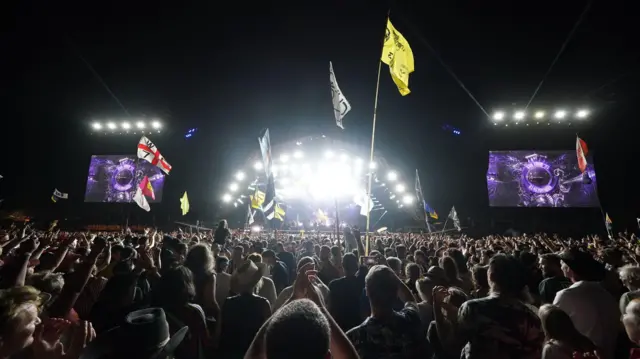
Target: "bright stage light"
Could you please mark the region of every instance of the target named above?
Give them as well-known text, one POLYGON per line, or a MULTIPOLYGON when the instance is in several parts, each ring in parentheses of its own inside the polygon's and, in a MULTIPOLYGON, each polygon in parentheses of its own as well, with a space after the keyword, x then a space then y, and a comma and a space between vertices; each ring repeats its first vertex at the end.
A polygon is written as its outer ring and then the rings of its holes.
POLYGON ((405 204, 410 204, 414 202, 415 197, 411 195, 406 195, 402 198, 402 202, 405 204))
POLYGON ((557 119, 562 119, 566 117, 566 111, 562 110, 559 110, 555 112, 554 117, 557 119))
POLYGON ((396 191, 400 193, 403 193, 405 190, 405 186, 402 184, 398 184, 396 187, 396 191))
POLYGON ((236 176, 235 176, 238 181, 240 181, 244 180, 245 176, 245 173, 241 171, 240 171, 236 173, 236 176))
POLYGON ((389 181, 393 181, 397 180, 397 173, 392 171, 388 173, 387 178, 389 181))
POLYGON ((222 196, 222 200, 225 202, 230 202, 232 198, 232 196, 231 195, 227 193, 222 196))
POLYGON ((280 157, 281 162, 286 163, 289 159, 289 155, 285 154, 282 154, 280 157))
POLYGON ((100 123, 96 122, 92 124, 93 129, 97 130, 101 130, 102 129, 102 125, 100 123))
POLYGON ((520 120, 524 119, 525 115, 525 112, 523 111, 517 111, 516 113, 515 111, 514 118, 516 120, 520 120))
POLYGON ((333 152, 329 150, 330 151, 326 151, 325 154, 325 158, 329 159, 333 158, 334 154, 333 152))
POLYGON ((261 227, 259 226, 255 226, 251 227, 251 230, 254 232, 259 232, 261 231, 261 227))
POLYGON ((231 183, 229 187, 229 190, 233 192, 237 191, 238 187, 238 184, 236 183, 231 183))
POLYGON ((129 130, 131 127, 130 123, 128 122, 124 122, 121 124, 123 129, 125 130, 129 130))
POLYGON ((371 169, 375 169, 377 168, 377 164, 374 162, 370 162, 369 167, 371 169))
POLYGON ((299 159, 303 157, 303 152, 299 150, 298 150, 296 151, 295 151, 293 155, 295 157, 293 158, 299 159))
POLYGON ((503 120, 505 115, 504 112, 500 111, 494 113, 493 118, 494 120, 499 121, 503 120))
POLYGON ((260 163, 259 161, 254 163, 254 169, 257 170, 261 170, 263 169, 263 165, 261 161, 260 163))
POLYGON ((156 120, 151 123, 152 128, 156 129, 160 129, 162 127, 159 121, 156 120))
POLYGON ((589 111, 587 110, 583 109, 581 110, 580 110, 576 113, 576 117, 579 118, 585 118, 589 115, 589 111))
POLYGON ((107 123, 107 127, 112 130, 114 130, 118 127, 117 126, 115 123, 111 122, 108 122, 110 123, 107 123))
POLYGON ((141 121, 139 121, 136 123, 136 127, 139 129, 144 129, 145 127, 145 123, 141 121))
POLYGON ((348 156, 347 155, 343 153, 343 154, 340 155, 340 160, 343 161, 343 162, 348 160, 348 156))
POLYGON ((536 119, 540 119, 544 118, 545 114, 545 112, 543 111, 538 111, 536 112, 535 112, 534 116, 536 119))

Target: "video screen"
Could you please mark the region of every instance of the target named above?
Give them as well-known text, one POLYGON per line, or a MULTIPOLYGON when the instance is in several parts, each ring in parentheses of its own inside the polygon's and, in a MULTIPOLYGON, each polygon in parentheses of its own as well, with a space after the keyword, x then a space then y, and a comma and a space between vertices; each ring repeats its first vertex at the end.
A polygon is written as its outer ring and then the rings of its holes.
POLYGON ((156 203, 161 202, 165 176, 161 169, 144 160, 139 160, 136 156, 118 155, 93 155, 91 159, 88 173, 86 190, 85 195, 85 202, 129 203, 133 201, 133 197, 140 182, 144 176, 148 176, 154 190, 155 196, 155 200, 149 197, 147 199, 149 203, 156 203))
POLYGON ((489 200, 489 205, 495 207, 599 207, 597 192, 596 177, 591 157, 587 156, 588 165, 584 175, 579 170, 575 151, 491 151, 489 155, 489 162, 488 169, 486 174, 489 200))

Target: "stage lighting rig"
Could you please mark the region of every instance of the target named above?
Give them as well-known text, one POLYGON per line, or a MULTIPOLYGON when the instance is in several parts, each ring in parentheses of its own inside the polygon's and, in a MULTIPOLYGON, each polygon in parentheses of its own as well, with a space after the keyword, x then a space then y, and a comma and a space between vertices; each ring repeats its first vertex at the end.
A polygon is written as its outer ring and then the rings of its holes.
POLYGON ((532 126, 557 124, 562 125, 571 125, 573 123, 586 121, 591 115, 591 111, 583 107, 576 108, 564 107, 557 107, 553 108, 535 108, 530 111, 523 108, 516 108, 510 111, 502 110, 496 110, 491 116, 491 121, 494 126, 502 126, 509 127, 509 125, 517 125, 532 126))
POLYGON ((159 119, 151 118, 153 119, 139 118, 123 118, 119 119, 94 120, 90 125, 91 132, 97 134, 103 134, 107 135, 111 134, 120 135, 144 135, 161 133, 164 127, 162 123, 159 119))

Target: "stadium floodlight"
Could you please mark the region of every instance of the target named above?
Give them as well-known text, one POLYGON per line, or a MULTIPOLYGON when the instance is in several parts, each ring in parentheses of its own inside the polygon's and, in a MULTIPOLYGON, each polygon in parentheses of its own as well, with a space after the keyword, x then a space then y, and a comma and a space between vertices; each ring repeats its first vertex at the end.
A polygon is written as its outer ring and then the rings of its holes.
POLYGON ((396 185, 396 191, 400 193, 403 193, 405 190, 405 186, 403 184, 400 184, 396 185))
POLYGON ((566 111, 562 110, 559 110, 555 112, 554 117, 557 119, 562 119, 566 117, 566 111))
POLYGON ((152 128, 156 129, 160 129, 162 126, 160 122, 156 120, 153 120, 151 124, 152 128))
POLYGON ((114 130, 118 127, 117 126, 115 123, 111 122, 108 122, 110 123, 107 123, 107 127, 112 130, 114 130))
POLYGON ((102 129, 102 125, 98 122, 96 122, 92 124, 93 129, 96 130, 100 130, 102 129))
POLYGON ((523 111, 516 111, 514 115, 514 119, 517 120, 521 120, 525 118, 525 112, 523 111))
POLYGON ((545 112, 543 111, 537 111, 536 113, 535 111, 534 117, 537 119, 543 119, 545 115, 545 112))
POLYGON ((136 127, 139 129, 144 129, 146 125, 145 124, 143 121, 140 121, 136 122, 136 127))
POLYGON ((393 181, 397 180, 397 176, 398 177, 396 172, 392 171, 388 173, 387 177, 389 181, 393 181))
POLYGON ((239 186, 238 185, 237 183, 231 183, 229 186, 229 190, 233 192, 237 191, 239 186))
POLYGON ((281 162, 286 163, 289 159, 289 155, 287 154, 282 154, 280 157, 281 162))
POLYGON ((405 204, 410 204, 414 202, 415 196, 410 195, 406 195, 402 198, 402 202, 405 204))
POLYGON ((131 127, 130 123, 128 122, 123 122, 121 125, 124 130, 129 130, 131 127))
POLYGON ((585 118, 589 115, 589 111, 585 109, 582 109, 577 111, 576 116, 578 118, 585 118))
POLYGON ((240 171, 236 173, 236 176, 235 176, 238 181, 240 181, 244 180, 245 176, 245 173, 241 171, 240 171))
POLYGON ((262 170, 263 168, 263 163, 259 161, 258 161, 254 163, 254 169, 257 170, 262 170))
POLYGON ((303 152, 299 150, 298 150, 294 152, 293 157, 298 159, 303 157, 303 152))
POLYGON ((495 121, 499 121, 503 120, 505 115, 504 112, 500 111, 498 111, 494 113, 493 116, 492 116, 495 121))
POLYGON ((222 196, 222 200, 225 202, 230 202, 232 198, 233 197, 229 194, 227 193, 222 196))

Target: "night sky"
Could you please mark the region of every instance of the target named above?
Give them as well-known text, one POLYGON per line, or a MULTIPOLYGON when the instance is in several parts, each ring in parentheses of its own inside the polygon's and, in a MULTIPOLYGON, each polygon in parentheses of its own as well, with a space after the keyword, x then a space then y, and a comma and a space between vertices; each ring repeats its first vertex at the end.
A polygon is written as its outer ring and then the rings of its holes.
MULTIPOLYGON (((636 131, 640 51, 634 25, 639 18, 619 1, 595 1, 532 102, 532 106, 588 106, 594 115, 582 124, 521 127, 494 126, 440 62, 444 62, 489 113, 498 108, 515 108, 526 104, 586 6, 585 0, 517 2, 499 1, 460 1, 456 2, 327 0, 287 2, 152 2, 148 1, 68 2, 24 1, 5 11, 0 44, 0 97, 4 109, 0 163, 2 209, 54 210, 75 217, 126 211, 112 206, 82 203, 90 155, 133 153, 139 136, 91 136, 90 125, 94 119, 123 118, 126 113, 86 64, 90 65, 131 115, 148 114, 162 118, 168 130, 152 139, 174 168, 165 185, 163 204, 152 207, 155 216, 179 218, 179 197, 185 189, 190 193, 193 211, 188 220, 212 220, 228 214, 219 209, 220 195, 238 164, 259 148, 256 139, 261 129, 270 127, 273 144, 316 133, 369 146, 377 70, 387 12, 391 7, 391 20, 412 46, 416 71, 410 76, 411 95, 401 97, 384 66, 381 75, 376 148, 411 182, 413 170, 419 168, 426 198, 444 215, 453 204, 463 218, 506 218, 513 210, 488 209, 485 176, 488 150, 527 149, 574 150, 577 132, 594 150, 601 203, 618 226, 632 226, 639 215, 634 135, 636 131), (333 118, 328 80, 328 63, 332 60, 339 84, 354 109, 344 118, 346 130, 339 131, 333 118), (48 199, 54 187, 69 193, 72 199, 54 206, 48 199), (460 137, 442 129, 443 124, 460 128, 460 137), (196 126, 199 131, 187 141, 183 133, 196 126)), ((560 210, 561 215, 597 219, 600 210, 560 210)), ((522 216, 536 216, 537 212, 525 209, 522 216)), ((542 214, 555 217, 558 210, 542 214)))

